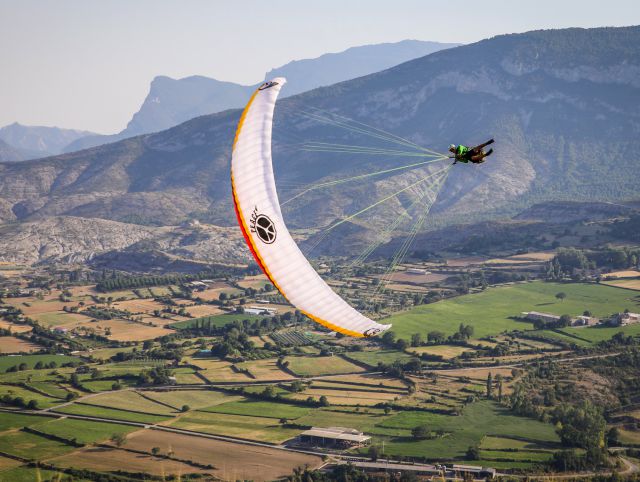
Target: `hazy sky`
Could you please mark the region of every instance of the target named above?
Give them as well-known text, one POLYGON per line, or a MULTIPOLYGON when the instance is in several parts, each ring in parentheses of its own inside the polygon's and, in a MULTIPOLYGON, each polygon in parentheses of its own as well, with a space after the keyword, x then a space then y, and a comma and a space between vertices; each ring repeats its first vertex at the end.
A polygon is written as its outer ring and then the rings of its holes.
POLYGON ((101 0, 0 0, 0 126, 16 121, 32 125, 51 125, 111 133, 120 131, 145 99, 150 79, 159 74, 178 78, 196 74, 247 84, 261 81, 266 71, 295 59, 308 58, 358 45, 412 39, 467 43, 498 34, 544 28, 610 26, 640 24, 640 2, 636 0, 326 0, 319 1, 289 0, 101 0))

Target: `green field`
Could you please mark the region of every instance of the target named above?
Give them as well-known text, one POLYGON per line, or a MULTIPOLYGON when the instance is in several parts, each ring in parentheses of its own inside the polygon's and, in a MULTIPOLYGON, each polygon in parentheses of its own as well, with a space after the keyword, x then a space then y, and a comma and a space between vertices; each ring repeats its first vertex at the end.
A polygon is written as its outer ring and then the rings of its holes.
POLYGON ((617 333, 621 332, 629 336, 635 336, 640 335, 640 324, 633 324, 622 327, 599 327, 599 326, 580 328, 576 328, 570 327, 561 329, 560 331, 595 343, 602 341, 608 340, 617 333))
POLYGON ((300 429, 287 428, 282 426, 277 419, 242 415, 235 415, 197 411, 192 411, 170 422, 169 426, 190 430, 220 435, 228 435, 248 439, 274 443, 279 443, 296 436, 300 433, 300 429))
POLYGON ((413 411, 401 412, 374 426, 372 434, 386 437, 385 448, 386 453, 392 455, 426 456, 436 459, 450 459, 463 456, 469 446, 478 446, 485 435, 512 437, 526 440, 536 444, 554 444, 559 441, 552 425, 543 423, 536 420, 512 415, 506 409, 486 401, 481 401, 467 406, 464 410, 462 416, 452 416, 413 411), (410 436, 411 428, 422 424, 426 425, 433 431, 442 430, 448 435, 436 439, 415 441, 410 436))
POLYGON ((126 421, 131 421, 145 423, 158 423, 167 420, 172 417, 131 412, 124 410, 113 409, 76 403, 56 409, 55 412, 57 413, 81 415, 126 421))
POLYGON ((205 409, 205 407, 212 407, 215 405, 221 404, 241 399, 241 397, 233 395, 229 395, 223 392, 208 390, 177 390, 173 391, 144 391, 145 396, 152 399, 171 406, 178 410, 183 406, 187 405, 192 409, 205 409))
POLYGON ((42 432, 70 440, 75 439, 80 443, 88 444, 103 441, 110 438, 114 434, 125 434, 139 429, 139 427, 103 422, 97 422, 66 418, 66 419, 56 419, 48 421, 33 427, 42 432))
POLYGON ((515 321, 509 318, 527 311, 537 311, 558 314, 580 315, 587 309, 596 316, 605 317, 615 312, 620 312, 627 308, 632 312, 640 310, 640 299, 632 291, 603 285, 576 283, 558 283, 533 282, 501 287, 489 288, 482 292, 471 294, 416 307, 406 312, 389 317, 383 321, 394 325, 392 329, 399 337, 407 339, 414 333, 426 334, 431 331, 440 331, 448 335, 453 334, 461 323, 473 325, 475 338, 499 334, 504 331, 531 329, 533 324, 515 321), (563 302, 555 298, 555 293, 564 292, 567 296, 563 302))
POLYGON ((284 403, 276 403, 265 401, 260 401, 243 400, 220 404, 202 410, 204 411, 227 414, 274 418, 278 419, 283 418, 291 420, 300 418, 310 412, 311 408, 292 405, 284 403))
POLYGON ((89 398, 83 400, 83 404, 96 405, 127 411, 127 410, 161 416, 174 414, 175 410, 159 403, 157 403, 146 398, 134 391, 119 391, 117 392, 111 392, 89 398))
POLYGON ((221 327, 236 321, 251 320, 249 321, 261 320, 267 316, 244 314, 239 314, 233 313, 231 314, 223 314, 191 319, 171 324, 170 326, 177 329, 183 329, 192 327, 201 322, 201 320, 205 319, 205 325, 211 324, 212 327, 221 327))
POLYGON ((362 368, 349 362, 342 358, 337 356, 311 357, 290 356, 285 359, 289 362, 288 369, 300 376, 313 376, 362 372, 362 368))
POLYGON ((346 354, 347 357, 355 360, 374 368, 381 362, 390 365, 397 361, 405 363, 410 360, 412 356, 403 352, 395 350, 377 350, 373 351, 350 352, 346 354))
POLYGON ((22 397, 27 402, 34 399, 38 404, 38 408, 48 408, 64 402, 64 400, 58 398, 48 397, 37 392, 32 391, 25 388, 9 385, 0 385, 0 396, 7 394, 13 397, 22 397))
POLYGON ((28 415, 16 413, 0 412, 0 431, 20 428, 26 426, 28 427, 34 425, 39 424, 52 419, 49 417, 38 416, 32 415, 28 415))
POLYGON ((53 397, 63 399, 66 397, 69 392, 65 390, 56 384, 54 383, 37 381, 29 384, 29 386, 48 394, 53 397))
POLYGON ((0 439, 0 451, 9 454, 35 460, 57 456, 75 450, 75 447, 37 435, 21 431, 5 432, 0 439))
POLYGON ((0 356, 0 373, 15 365, 19 365, 26 362, 28 369, 33 369, 34 365, 39 361, 45 363, 49 363, 55 361, 59 368, 64 363, 82 361, 77 357, 62 355, 47 355, 31 355, 9 356, 0 356))
POLYGON ((65 474, 58 472, 37 468, 25 467, 17 467, 11 469, 0 471, 0 482, 24 482, 65 480, 64 479, 65 474))

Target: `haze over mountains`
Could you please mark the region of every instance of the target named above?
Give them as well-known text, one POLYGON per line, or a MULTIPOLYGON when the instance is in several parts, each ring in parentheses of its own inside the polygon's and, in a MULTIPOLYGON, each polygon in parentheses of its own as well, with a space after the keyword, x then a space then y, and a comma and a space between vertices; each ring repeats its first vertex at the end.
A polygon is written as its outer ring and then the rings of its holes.
MULTIPOLYGON (((133 117, 124 130, 115 135, 86 137, 70 144, 65 149, 66 153, 142 134, 160 131, 172 127, 195 117, 244 106, 258 84, 246 86, 230 82, 226 82, 202 76, 192 76, 177 80, 166 76, 157 76, 151 83, 149 92, 140 109, 133 117)), ((339 53, 328 53, 317 58, 294 61, 266 73, 265 79, 281 76, 289 78, 292 86, 283 96, 289 96, 322 86, 330 85, 346 80, 373 73, 440 50, 457 46, 458 44, 410 40, 400 42, 360 46, 351 48, 339 53)))
POLYGON ((91 132, 53 127, 37 126, 26 126, 18 123, 14 123, 0 128, 0 140, 13 149, 13 155, 0 150, 0 161, 15 161, 39 158, 62 153, 64 148, 69 144, 83 137, 95 134, 91 132))
MULTIPOLYGON (((311 152, 297 149, 301 140, 363 145, 370 141, 354 133, 310 120, 303 112, 332 112, 389 132, 441 152, 451 141, 472 144, 494 136, 496 153, 481 167, 461 165, 453 169, 432 212, 432 222, 441 225, 514 214, 538 202, 549 200, 618 201, 637 197, 640 178, 640 116, 635 99, 640 99, 640 27, 542 31, 500 36, 469 45, 440 51, 370 75, 281 100, 276 110, 274 165, 282 199, 299 192, 300 186, 404 164, 407 159, 311 152)), ((159 226, 183 223, 191 219, 233 227, 234 217, 230 199, 229 168, 231 145, 240 109, 199 117, 159 133, 139 136, 84 151, 14 164, 0 164, 0 221, 27 222, 63 216, 86 218, 159 226)), ((425 175, 427 171, 394 172, 365 183, 346 183, 301 197, 283 214, 291 227, 324 226, 425 175)), ((417 192, 410 190, 378 211, 375 218, 344 226, 354 238, 367 239, 384 222, 406 213, 417 192)), ((185 236, 184 247, 201 231, 193 229, 193 238, 185 236)), ((8 237, 13 227, 6 227, 3 238, 8 237)), ((102 251, 98 241, 92 252, 102 251)))

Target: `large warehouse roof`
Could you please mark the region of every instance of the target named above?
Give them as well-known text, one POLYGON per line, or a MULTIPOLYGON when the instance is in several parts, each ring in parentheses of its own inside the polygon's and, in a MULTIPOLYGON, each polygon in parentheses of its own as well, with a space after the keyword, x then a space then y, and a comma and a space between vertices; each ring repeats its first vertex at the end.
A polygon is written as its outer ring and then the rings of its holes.
POLYGON ((360 443, 370 440, 371 437, 365 435, 361 432, 354 429, 339 427, 332 427, 326 428, 312 427, 312 428, 301 433, 302 436, 307 436, 338 440, 342 440, 360 443))
POLYGON ((356 442, 361 443, 371 439, 372 438, 352 428, 336 427, 321 428, 317 427, 311 427, 311 429, 303 431, 300 435, 311 437, 317 437, 336 440, 345 440, 351 442, 356 442))

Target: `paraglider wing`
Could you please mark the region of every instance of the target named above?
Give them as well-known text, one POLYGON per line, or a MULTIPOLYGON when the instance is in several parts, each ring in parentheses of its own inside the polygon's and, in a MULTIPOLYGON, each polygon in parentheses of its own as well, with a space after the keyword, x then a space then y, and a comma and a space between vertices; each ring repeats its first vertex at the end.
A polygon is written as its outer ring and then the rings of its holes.
POLYGON ((291 236, 283 220, 273 174, 271 151, 271 141, 273 114, 278 94, 286 80, 282 78, 277 78, 270 82, 266 82, 257 89, 246 106, 238 124, 233 146, 231 173, 233 199, 239 223, 246 241, 259 266, 273 284, 290 303, 310 318, 332 330, 354 337, 373 336, 388 329, 392 325, 382 325, 366 317, 353 308, 335 293, 314 270, 291 236))

